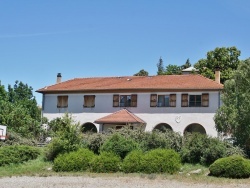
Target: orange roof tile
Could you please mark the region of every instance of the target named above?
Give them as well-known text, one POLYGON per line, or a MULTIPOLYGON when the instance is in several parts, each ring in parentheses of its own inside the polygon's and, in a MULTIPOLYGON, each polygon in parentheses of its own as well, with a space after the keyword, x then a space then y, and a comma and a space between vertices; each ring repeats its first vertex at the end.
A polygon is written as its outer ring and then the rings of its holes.
POLYGON ((94 122, 95 123, 101 124, 108 123, 112 123, 110 124, 117 123, 141 123, 145 124, 145 122, 141 119, 126 109, 122 109, 114 113, 99 119, 94 122))
POLYGON ((161 89, 170 90, 221 90, 223 87, 223 85, 218 83, 213 80, 204 77, 200 75, 195 75, 189 74, 191 75, 172 75, 150 76, 135 76, 113 77, 107 77, 85 78, 77 78, 42 88, 36 91, 42 93, 65 92, 70 92, 99 91, 107 92, 110 90, 163 90, 161 89))

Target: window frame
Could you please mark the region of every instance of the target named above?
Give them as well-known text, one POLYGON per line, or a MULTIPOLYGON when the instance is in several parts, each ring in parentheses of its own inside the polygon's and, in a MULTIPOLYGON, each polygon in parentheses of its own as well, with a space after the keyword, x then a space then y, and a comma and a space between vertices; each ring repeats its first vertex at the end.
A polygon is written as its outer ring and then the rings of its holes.
POLYGON ((150 107, 161 107, 159 108, 164 107, 176 107, 176 94, 172 94, 174 93, 170 94, 151 94, 150 97, 150 107), (160 106, 159 103, 159 98, 160 96, 164 96, 164 104, 160 106), (165 105, 165 96, 168 96, 168 101, 169 99, 168 105, 165 105))
POLYGON ((113 97, 113 107, 137 107, 138 95, 136 94, 126 95, 122 95, 114 94, 113 97), (122 102, 122 99, 125 99, 125 102, 122 102))

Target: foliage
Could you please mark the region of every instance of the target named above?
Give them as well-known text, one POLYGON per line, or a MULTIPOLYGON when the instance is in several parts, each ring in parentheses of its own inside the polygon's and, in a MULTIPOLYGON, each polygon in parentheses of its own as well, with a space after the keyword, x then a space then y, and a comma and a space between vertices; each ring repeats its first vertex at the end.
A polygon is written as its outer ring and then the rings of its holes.
POLYGON ((166 69, 165 74, 168 75, 178 75, 182 74, 182 71, 181 66, 179 66, 170 64, 166 66, 166 69))
POLYGON ((7 125, 9 130, 12 130, 26 137, 31 138, 37 138, 41 132, 40 123, 40 115, 41 109, 38 108, 36 100, 32 93, 33 89, 26 84, 21 83, 23 82, 16 81, 14 87, 8 84, 8 91, 5 91, 4 87, 0 85, 0 95, 1 93, 0 102, 0 124, 7 125))
POLYGON ((130 152, 124 159, 122 165, 122 171, 126 173, 137 173, 142 171, 141 166, 141 161, 144 154, 141 150, 134 150, 130 152))
POLYGON ((250 139, 250 115, 249 117, 250 111, 250 89, 249 91, 250 85, 250 59, 248 59, 243 62, 240 65, 231 80, 226 81, 224 87, 222 98, 223 104, 217 111, 215 117, 216 128, 218 132, 222 133, 224 135, 229 135, 235 140, 235 144, 240 146, 245 149, 249 149, 250 145, 249 143, 250 139))
POLYGON ((86 144, 87 148, 88 148, 96 154, 99 154, 100 152, 100 148, 108 137, 108 136, 109 135, 100 133, 96 133, 94 134, 84 134, 83 138, 83 142, 86 144))
POLYGON ((119 171, 121 163, 121 161, 120 157, 113 153, 107 152, 101 152, 99 156, 95 156, 90 163, 91 170, 92 172, 103 173, 108 173, 115 172, 119 171))
POLYGON ((81 133, 79 127, 79 123, 75 123, 71 116, 70 115, 66 113, 59 122, 56 126, 57 130, 52 140, 48 145, 46 153, 46 159, 49 160, 54 160, 57 156, 59 154, 68 152, 73 151, 75 151, 81 147, 81 140, 82 142, 81 133))
POLYGON ((88 169, 89 169, 89 164, 90 162, 95 156, 93 152, 87 149, 79 149, 79 150, 72 152, 59 155, 54 161, 53 170, 57 172, 60 171, 84 171, 88 169))
POLYGON ((184 143, 182 148, 180 152, 181 157, 183 162, 196 164, 194 163, 200 163, 204 165, 209 165, 213 163, 217 159, 231 155, 236 154, 244 155, 244 153, 238 147, 234 147, 234 146, 227 142, 224 142, 216 138, 209 137, 209 136, 196 133, 197 134, 186 135, 184 139, 184 143))
POLYGON ((237 69, 237 68, 240 63, 239 57, 241 53, 236 47, 224 47, 218 48, 218 47, 211 51, 207 52, 207 56, 206 59, 201 59, 193 66, 198 69, 200 74, 208 78, 212 79, 216 78, 214 76, 214 70, 219 67, 221 72, 221 83, 223 83, 227 80, 231 78, 232 78, 233 72, 233 71, 237 69))
POLYGON ((157 149, 146 152, 145 154, 141 159, 141 169, 140 167, 141 172, 148 173, 168 173, 172 174, 177 172, 180 168, 181 166, 181 162, 179 154, 173 150, 160 149, 157 149))
POLYGON ((137 73, 133 75, 136 76, 148 76, 150 74, 148 72, 143 69, 142 69, 137 73))
POLYGON ((122 159, 131 151, 138 148, 138 144, 133 140, 128 138, 126 138, 120 134, 116 133, 109 138, 105 141, 101 147, 100 151, 112 152, 117 155, 121 157, 122 159))
POLYGON ((8 165, 13 163, 14 164, 21 163, 30 160, 35 159, 39 156, 40 152, 38 149, 30 146, 20 146, 14 145, 16 146, 6 146, 0 147, 0 166, 8 165))
POLYGON ((186 69, 192 66, 191 65, 189 58, 187 59, 185 64, 181 66, 181 70, 186 69))
POLYGON ((23 137, 19 134, 11 130, 8 130, 7 137, 9 138, 4 142, 0 142, 0 146, 3 145, 3 146, 12 145, 24 145, 35 146, 37 144, 36 140, 32 139, 30 139, 23 137))
POLYGON ((157 71, 158 69, 157 74, 158 75, 164 75, 165 73, 165 71, 162 58, 160 56, 159 62, 157 64, 157 71))
POLYGON ((229 156, 231 157, 222 158, 215 161, 209 168, 210 172, 210 175, 218 177, 235 178, 249 178, 250 176, 250 161, 240 156, 229 156))

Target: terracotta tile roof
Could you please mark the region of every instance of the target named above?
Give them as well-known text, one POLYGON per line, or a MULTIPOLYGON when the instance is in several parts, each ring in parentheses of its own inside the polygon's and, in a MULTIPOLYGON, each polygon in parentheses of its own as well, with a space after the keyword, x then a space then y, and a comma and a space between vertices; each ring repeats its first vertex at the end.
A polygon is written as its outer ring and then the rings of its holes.
POLYGON ((135 76, 113 77, 106 77, 84 78, 77 78, 73 79, 53 85, 45 87, 36 91, 42 93, 65 92, 72 92, 79 91, 77 92, 83 91, 81 92, 88 91, 104 91, 108 92, 110 90, 163 90, 161 89, 170 90, 221 90, 224 86, 210 79, 204 77, 200 75, 195 75, 189 74, 191 75, 172 75, 150 76, 135 76))
POLYGON ((95 123, 101 124, 108 123, 114 124, 115 123, 141 123, 145 124, 145 122, 141 119, 126 109, 122 109, 114 113, 99 119, 94 122, 95 123))

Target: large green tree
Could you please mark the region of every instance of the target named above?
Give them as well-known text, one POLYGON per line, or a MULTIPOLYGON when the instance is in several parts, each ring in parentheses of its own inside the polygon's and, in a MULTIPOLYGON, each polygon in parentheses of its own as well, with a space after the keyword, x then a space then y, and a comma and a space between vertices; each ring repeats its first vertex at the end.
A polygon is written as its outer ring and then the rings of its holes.
POLYGON ((38 108, 36 100, 32 92, 33 89, 26 84, 21 83, 23 82, 16 81, 13 87, 10 85, 8 85, 8 90, 6 91, 3 86, 0 85, 0 124, 8 125, 8 128, 26 137, 31 137, 38 136, 41 130, 40 127, 40 109, 38 108))
POLYGON ((230 80, 227 80, 224 85, 224 89, 222 97, 223 104, 216 113, 215 117, 216 129, 221 133, 226 134, 234 138, 237 144, 245 148, 250 147, 250 58, 240 63, 238 68, 233 75, 230 80))
POLYGON ((160 56, 159 62, 157 64, 157 75, 164 75, 165 74, 165 70, 163 62, 163 60, 160 56))
POLYGON ((218 48, 218 47, 213 50, 208 52, 207 51, 207 56, 205 59, 201 59, 193 66, 199 70, 199 73, 208 78, 212 79, 216 78, 214 76, 214 72, 217 67, 221 70, 221 83, 223 83, 227 80, 231 78, 232 78, 233 72, 235 70, 236 70, 240 62, 239 57, 241 53, 236 47, 224 47, 218 48))

